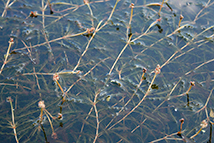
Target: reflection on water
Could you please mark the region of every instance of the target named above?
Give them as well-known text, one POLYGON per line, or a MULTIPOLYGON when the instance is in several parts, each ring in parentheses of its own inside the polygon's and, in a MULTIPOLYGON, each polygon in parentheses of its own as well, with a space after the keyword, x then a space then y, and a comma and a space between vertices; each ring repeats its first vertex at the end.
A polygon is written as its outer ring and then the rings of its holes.
MULTIPOLYGON (((5 142, 47 142, 156 142, 181 142, 185 140, 191 142, 190 138, 199 131, 201 122, 210 116, 212 121, 213 98, 212 94, 213 88, 213 24, 212 12, 214 3, 210 1, 199 1, 195 0, 185 1, 165 1, 159 17, 158 13, 162 2, 152 1, 134 1, 134 8, 129 1, 110 0, 100 1, 81 1, 77 0, 67 1, 45 1, 15 1, 1 2, 0 35, 1 44, 0 53, 1 60, 0 89, 0 106, 1 122, 0 131, 2 135, 1 140, 5 142), (180 128, 180 118, 184 119, 181 139, 177 134, 180 128), (11 97, 12 104, 5 102, 7 97, 11 97), (7 44, 11 37, 15 40, 13 44, 7 44), (184 16, 179 27, 180 14, 184 16), (190 81, 195 81, 195 86, 191 86, 190 81), (43 106, 38 107, 38 103, 43 103, 43 106), (17 132, 17 139, 13 132, 17 132)), ((207 127, 203 128, 201 132, 192 139, 197 142, 206 142, 212 140, 212 127, 210 123, 207 127)))

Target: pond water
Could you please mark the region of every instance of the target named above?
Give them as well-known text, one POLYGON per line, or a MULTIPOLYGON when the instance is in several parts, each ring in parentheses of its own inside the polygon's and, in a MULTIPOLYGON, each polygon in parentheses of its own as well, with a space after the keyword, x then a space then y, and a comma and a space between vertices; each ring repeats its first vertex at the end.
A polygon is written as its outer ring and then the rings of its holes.
POLYGON ((0 79, 0 130, 2 142, 58 142, 65 143, 77 142, 81 143, 86 142, 108 143, 125 142, 209 142, 213 141, 212 130, 214 98, 212 92, 214 88, 214 67, 213 28, 214 22, 212 14, 214 7, 214 0, 184 0, 180 1, 170 0, 164 1, 161 9, 162 0, 150 0, 93 0, 89 1, 69 0, 58 1, 54 0, 28 1, 0 1, 0 10, 1 14, 0 23, 0 64, 1 68, 0 79), (180 130, 180 118, 184 119, 181 136, 176 135, 180 130), (199 134, 193 137, 201 129, 201 123, 206 121, 208 123, 199 134), (43 101, 46 106, 41 108, 43 101))

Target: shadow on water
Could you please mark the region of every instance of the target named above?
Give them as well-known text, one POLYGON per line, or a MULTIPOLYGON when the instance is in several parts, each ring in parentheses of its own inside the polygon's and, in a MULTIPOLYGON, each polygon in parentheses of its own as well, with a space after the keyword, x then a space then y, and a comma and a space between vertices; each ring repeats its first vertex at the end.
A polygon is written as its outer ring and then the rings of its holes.
POLYGON ((1 17, 0 22, 0 63, 1 67, 0 74, 0 119, 1 123, 0 130, 2 142, 88 142, 96 142, 100 143, 117 142, 212 142, 212 125, 214 121, 213 104, 214 59, 213 54, 213 19, 212 15, 214 1, 207 0, 174 1, 170 0, 162 1, 142 1, 136 0, 131 2, 126 0, 89 0, 55 1, 51 0, 31 1, 4 1, 0 2, 1 17))

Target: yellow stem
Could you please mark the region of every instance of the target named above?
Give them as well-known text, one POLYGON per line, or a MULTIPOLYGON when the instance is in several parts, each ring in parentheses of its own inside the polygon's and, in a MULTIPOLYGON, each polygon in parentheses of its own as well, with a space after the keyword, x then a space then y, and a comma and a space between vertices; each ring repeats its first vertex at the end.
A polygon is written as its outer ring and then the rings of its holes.
POLYGON ((194 135, 189 138, 191 139, 198 135, 202 130, 202 128, 200 128, 198 132, 194 135))
POLYGON ((158 14, 160 17, 160 13, 163 6, 164 0, 163 0, 160 7, 158 14))
POLYGON ((188 94, 192 87, 192 86, 191 84, 189 88, 186 93, 187 94, 188 94))
POLYGON ((45 113, 48 119, 53 133, 54 133, 54 129, 52 123, 52 122, 45 109, 45 113))
POLYGON ((56 82, 63 94, 64 94, 64 91, 58 81, 56 79, 56 82))

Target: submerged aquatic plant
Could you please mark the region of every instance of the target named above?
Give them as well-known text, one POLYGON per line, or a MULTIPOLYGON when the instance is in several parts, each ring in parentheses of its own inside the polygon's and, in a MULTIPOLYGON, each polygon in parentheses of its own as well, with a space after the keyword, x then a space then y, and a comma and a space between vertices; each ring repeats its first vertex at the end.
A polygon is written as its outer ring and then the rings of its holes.
POLYGON ((15 1, 6 0, 0 9, 2 16, 0 24, 1 50, 0 90, 1 122, 0 131, 3 136, 1 140, 5 142, 14 142, 14 135, 16 142, 122 142, 140 142, 179 141, 193 142, 193 138, 196 142, 206 142, 209 136, 209 143, 212 139, 212 130, 208 134, 207 127, 212 127, 212 110, 213 98, 212 93, 213 89, 213 42, 213 20, 210 14, 214 3, 209 0, 199 3, 195 2, 182 4, 182 9, 173 1, 138 1, 104 0, 83 1, 75 0, 52 1, 48 0, 34 1, 15 1), (13 129, 13 134, 6 126, 8 122, 13 129), (10 103, 11 107, 4 103, 6 97, 10 103), (185 124, 183 119, 178 122, 181 117, 185 118, 185 124), (192 9, 193 13, 187 13, 192 9), (176 129, 180 124, 180 130, 176 129))

